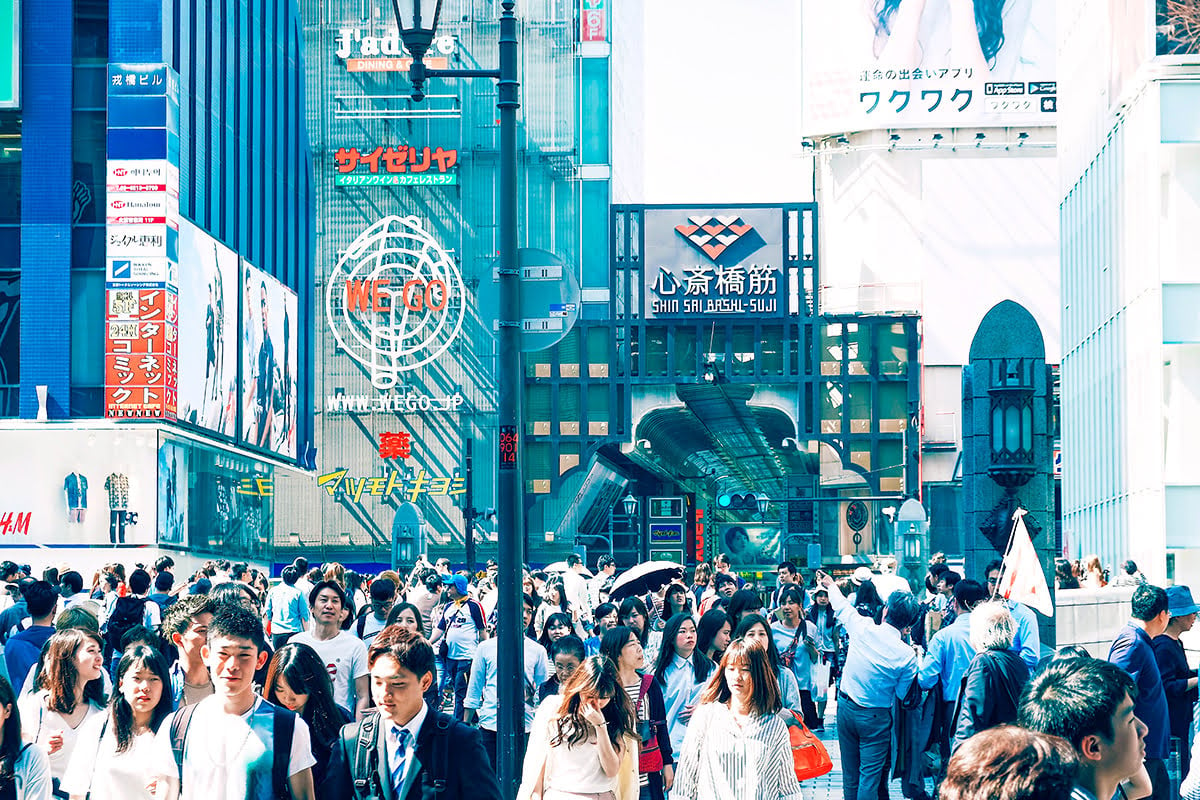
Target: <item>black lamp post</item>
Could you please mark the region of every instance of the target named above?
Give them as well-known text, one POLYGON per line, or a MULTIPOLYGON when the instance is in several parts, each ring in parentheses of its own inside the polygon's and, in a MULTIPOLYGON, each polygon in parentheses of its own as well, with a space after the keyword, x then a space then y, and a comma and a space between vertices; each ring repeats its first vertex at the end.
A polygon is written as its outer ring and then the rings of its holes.
POLYGON ((422 60, 434 38, 442 0, 392 0, 400 35, 413 60, 409 73, 414 103, 424 99, 423 84, 428 77, 487 78, 498 81, 498 106, 500 118, 500 188, 498 200, 500 244, 497 374, 499 447, 497 479, 498 591, 498 773, 503 797, 514 797, 521 777, 518 743, 524 732, 524 674, 522 608, 522 571, 524 559, 524 525, 520 438, 522 428, 523 390, 520 350, 521 318, 519 283, 517 210, 518 206, 516 117, 519 104, 517 23, 514 0, 502 0, 499 27, 498 70, 428 70, 422 60))

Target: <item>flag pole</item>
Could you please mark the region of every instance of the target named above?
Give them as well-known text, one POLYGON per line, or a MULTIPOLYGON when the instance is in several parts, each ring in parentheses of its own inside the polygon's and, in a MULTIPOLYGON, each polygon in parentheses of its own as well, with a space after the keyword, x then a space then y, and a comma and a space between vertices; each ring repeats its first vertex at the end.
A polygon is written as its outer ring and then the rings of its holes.
POLYGON ((1002 556, 1001 565, 1001 571, 996 584, 993 588, 990 600, 995 600, 1000 586, 1005 573, 1008 569, 1007 559, 1011 551, 1015 538, 1015 533, 1017 524, 1020 518, 1027 510, 1022 508, 1019 503, 1013 513, 1010 529, 1005 550, 1002 556))

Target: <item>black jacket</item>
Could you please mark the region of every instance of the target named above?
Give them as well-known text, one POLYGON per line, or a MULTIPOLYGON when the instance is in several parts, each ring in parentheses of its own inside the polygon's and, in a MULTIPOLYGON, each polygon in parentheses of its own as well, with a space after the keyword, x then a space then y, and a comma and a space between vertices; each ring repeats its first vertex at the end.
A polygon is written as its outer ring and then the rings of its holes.
POLYGON ((1182 644, 1177 640, 1164 634, 1154 638, 1151 642, 1160 673, 1168 708, 1171 735, 1188 741, 1193 715, 1193 708, 1198 696, 1197 688, 1187 689, 1188 680, 1197 675, 1197 671, 1189 668, 1187 658, 1182 644))
POLYGON ((1020 695, 1030 676, 1028 667, 1017 652, 1006 650, 985 650, 976 655, 962 680, 955 717, 954 734, 951 743, 952 752, 968 738, 976 733, 999 724, 1015 722, 1020 695))
MULTIPOLYGON (((416 765, 406 782, 409 787, 404 800, 501 800, 498 782, 477 730, 440 713, 430 710, 417 736, 416 765), (441 776, 432 774, 439 769, 436 738, 446 738, 444 772, 441 776), (439 778, 444 781, 444 790, 438 793, 435 783, 439 778)), ((324 782, 318 789, 318 796, 324 800, 350 800, 355 797, 353 771, 361 722, 346 725, 339 740, 334 744, 324 782)), ((375 712, 368 716, 375 720, 375 757, 368 762, 373 768, 367 790, 370 795, 381 800, 398 800, 391 784, 387 755, 386 729, 375 712)))

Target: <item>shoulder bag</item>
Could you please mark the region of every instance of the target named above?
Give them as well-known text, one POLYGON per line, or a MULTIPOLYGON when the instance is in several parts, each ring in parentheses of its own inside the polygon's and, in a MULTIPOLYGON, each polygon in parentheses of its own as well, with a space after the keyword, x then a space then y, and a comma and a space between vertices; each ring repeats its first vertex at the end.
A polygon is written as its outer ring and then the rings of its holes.
POLYGON ((798 781, 802 781, 829 773, 833 768, 831 757, 821 741, 805 725, 800 714, 789 710, 784 716, 788 729, 788 733, 793 757, 795 774, 798 781))

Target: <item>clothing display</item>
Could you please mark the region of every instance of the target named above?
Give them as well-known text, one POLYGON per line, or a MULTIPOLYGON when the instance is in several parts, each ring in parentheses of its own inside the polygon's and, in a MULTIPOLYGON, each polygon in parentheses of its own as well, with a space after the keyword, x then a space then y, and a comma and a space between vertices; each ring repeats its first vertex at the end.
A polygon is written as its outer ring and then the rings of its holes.
POLYGON ((87 507, 88 481, 86 476, 77 472, 73 472, 64 477, 64 489, 66 502, 68 523, 83 523, 86 516, 87 507))
POLYGON ((110 518, 110 544, 125 544, 125 535, 128 522, 128 512, 130 488, 128 476, 123 473, 113 472, 106 478, 104 486, 109 498, 110 518))

